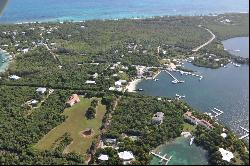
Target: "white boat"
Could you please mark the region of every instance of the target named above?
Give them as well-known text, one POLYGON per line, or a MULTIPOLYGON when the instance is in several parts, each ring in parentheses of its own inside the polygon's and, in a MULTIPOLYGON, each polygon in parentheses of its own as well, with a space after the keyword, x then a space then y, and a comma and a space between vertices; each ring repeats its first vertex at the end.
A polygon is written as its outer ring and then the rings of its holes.
POLYGON ((240 67, 240 65, 235 63, 234 66, 239 67, 240 67))
POLYGON ((158 81, 160 79, 154 79, 154 81, 158 81))
POLYGON ((202 80, 203 78, 203 76, 200 76, 199 80, 202 80))
POLYGON ((194 138, 193 136, 190 140, 190 146, 191 146, 194 140, 194 138))
POLYGON ((180 83, 184 83, 186 81, 182 80, 180 81, 178 82, 180 83))
POLYGON ((171 82, 175 84, 178 83, 178 79, 177 81, 176 79, 171 82))
POLYGON ((238 49, 233 51, 238 52, 241 50, 238 49))

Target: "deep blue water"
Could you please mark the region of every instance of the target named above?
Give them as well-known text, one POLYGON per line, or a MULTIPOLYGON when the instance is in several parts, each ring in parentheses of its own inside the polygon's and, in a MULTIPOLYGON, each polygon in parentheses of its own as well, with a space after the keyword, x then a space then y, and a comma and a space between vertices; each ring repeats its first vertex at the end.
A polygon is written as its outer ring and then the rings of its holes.
MULTIPOLYGON (((200 111, 203 112, 209 112, 210 108, 217 107, 225 112, 218 118, 225 124, 233 129, 239 133, 241 133, 239 126, 248 128, 249 124, 249 65, 241 65, 240 67, 236 67, 230 63, 225 69, 224 67, 217 69, 211 69, 200 67, 196 67, 189 63, 185 63, 184 67, 192 69, 205 77, 199 82, 198 77, 182 75, 177 72, 171 72, 174 76, 181 80, 185 80, 185 83, 179 84, 172 84, 171 82, 173 79, 165 72, 163 72, 157 77, 160 81, 146 80, 138 84, 137 88, 141 88, 145 90, 141 93, 149 95, 158 96, 164 96, 175 97, 175 94, 185 95, 186 97, 184 100, 200 111)), ((230 39, 241 43, 243 45, 247 44, 237 38, 233 38, 235 39, 230 39)), ((249 50, 243 50, 240 52, 248 52, 244 55, 249 57, 249 50)), ((239 48, 234 46, 233 48, 239 48)), ((246 46, 241 48, 247 48, 246 46)))
POLYGON ((39 21, 72 20, 76 21, 94 19, 109 19, 126 18, 145 17, 169 15, 201 15, 216 14, 230 12, 249 12, 249 0, 8 0, 8 2, 2 16, 0 16, 0 23, 13 22, 27 22, 39 21))

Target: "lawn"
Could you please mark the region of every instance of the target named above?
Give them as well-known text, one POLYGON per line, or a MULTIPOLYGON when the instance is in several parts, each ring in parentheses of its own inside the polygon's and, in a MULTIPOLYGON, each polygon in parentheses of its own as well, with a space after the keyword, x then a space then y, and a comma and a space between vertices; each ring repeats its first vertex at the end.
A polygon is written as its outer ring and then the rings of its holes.
POLYGON ((188 123, 184 123, 183 126, 183 131, 188 132, 193 132, 196 128, 196 126, 194 125, 192 125, 188 123))
POLYGON ((99 134, 100 133, 99 129, 101 126, 102 120, 104 115, 106 111, 106 107, 103 105, 99 104, 97 107, 97 113, 95 118, 91 120, 87 120, 85 116, 85 113, 89 106, 92 99, 88 99, 80 97, 81 100, 80 103, 75 104, 73 107, 65 109, 63 114, 67 116, 67 117, 66 121, 61 124, 53 129, 47 134, 34 146, 36 149, 43 150, 51 149, 54 142, 66 132, 70 133, 71 137, 74 140, 71 144, 66 147, 66 151, 69 152, 75 152, 85 156, 87 150, 91 145, 93 138, 99 134), (91 127, 94 131, 94 135, 93 136, 89 138, 85 138, 81 136, 80 132, 86 129, 91 127))

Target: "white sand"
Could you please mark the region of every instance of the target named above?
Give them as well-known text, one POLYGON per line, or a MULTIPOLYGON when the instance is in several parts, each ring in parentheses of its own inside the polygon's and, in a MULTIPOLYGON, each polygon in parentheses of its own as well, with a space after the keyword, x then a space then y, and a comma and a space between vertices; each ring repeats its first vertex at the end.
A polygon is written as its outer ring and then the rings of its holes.
POLYGON ((136 92, 136 88, 137 84, 142 80, 140 79, 136 79, 130 82, 129 83, 127 87, 126 88, 128 92, 136 92))

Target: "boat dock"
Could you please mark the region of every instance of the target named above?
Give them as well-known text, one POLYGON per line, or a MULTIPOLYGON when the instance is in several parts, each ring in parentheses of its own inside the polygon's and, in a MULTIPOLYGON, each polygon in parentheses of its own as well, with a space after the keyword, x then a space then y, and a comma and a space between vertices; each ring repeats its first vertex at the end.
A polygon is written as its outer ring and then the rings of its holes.
POLYGON ((216 118, 224 113, 224 112, 219 109, 214 107, 215 108, 211 109, 211 113, 212 111, 215 115, 213 115, 210 113, 205 113, 208 115, 212 118, 216 118))
POLYGON ((165 163, 166 166, 171 159, 173 157, 171 156, 168 158, 166 158, 167 154, 166 154, 163 156, 162 156, 159 154, 153 152, 149 152, 152 154, 157 157, 161 159, 160 162, 165 161, 166 161, 166 165, 165 163))
POLYGON ((239 139, 243 139, 249 136, 249 130, 244 128, 240 126, 240 128, 246 132, 248 133, 244 135, 239 138, 239 139))
POLYGON ((170 71, 165 70, 174 80, 173 79, 172 83, 183 83, 185 81, 180 81, 169 72, 170 71))

